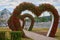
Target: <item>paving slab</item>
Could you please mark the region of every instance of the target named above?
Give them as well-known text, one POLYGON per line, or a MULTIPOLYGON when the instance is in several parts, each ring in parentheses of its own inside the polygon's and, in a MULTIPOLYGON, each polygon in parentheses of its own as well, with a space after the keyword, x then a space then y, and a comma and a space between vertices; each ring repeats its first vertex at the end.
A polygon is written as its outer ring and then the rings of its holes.
POLYGON ((26 36, 34 40, 57 40, 57 39, 50 37, 45 36, 32 32, 24 30, 23 30, 26 36))

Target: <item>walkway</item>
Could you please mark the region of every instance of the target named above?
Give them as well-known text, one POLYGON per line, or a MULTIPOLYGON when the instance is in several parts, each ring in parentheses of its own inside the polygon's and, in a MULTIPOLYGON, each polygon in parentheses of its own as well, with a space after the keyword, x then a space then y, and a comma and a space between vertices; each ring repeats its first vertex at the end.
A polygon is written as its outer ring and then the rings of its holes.
POLYGON ((33 32, 31 32, 24 30, 26 36, 34 40, 58 40, 50 37, 48 37, 44 36, 33 32))

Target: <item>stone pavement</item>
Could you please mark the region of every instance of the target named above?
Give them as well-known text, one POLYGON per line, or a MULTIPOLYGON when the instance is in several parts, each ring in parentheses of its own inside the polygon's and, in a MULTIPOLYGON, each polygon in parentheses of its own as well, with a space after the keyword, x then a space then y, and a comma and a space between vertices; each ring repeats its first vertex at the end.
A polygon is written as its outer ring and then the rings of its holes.
POLYGON ((34 40, 57 40, 57 39, 45 36, 32 32, 24 30, 22 31, 24 31, 26 36, 34 40))

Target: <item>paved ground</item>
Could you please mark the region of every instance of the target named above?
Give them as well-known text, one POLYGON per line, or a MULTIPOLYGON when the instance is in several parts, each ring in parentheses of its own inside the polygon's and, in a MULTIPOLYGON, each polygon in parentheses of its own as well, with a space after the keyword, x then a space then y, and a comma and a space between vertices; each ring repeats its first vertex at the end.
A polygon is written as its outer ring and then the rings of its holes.
POLYGON ((26 36, 34 40, 58 40, 50 37, 49 37, 38 34, 37 33, 31 32, 24 30, 26 36))

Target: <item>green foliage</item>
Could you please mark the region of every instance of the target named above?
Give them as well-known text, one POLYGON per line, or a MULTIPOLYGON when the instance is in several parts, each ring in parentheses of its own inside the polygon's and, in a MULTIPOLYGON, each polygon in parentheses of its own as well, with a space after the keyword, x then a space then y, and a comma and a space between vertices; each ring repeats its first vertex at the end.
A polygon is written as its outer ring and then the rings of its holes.
POLYGON ((25 21, 30 22, 30 19, 26 19, 25 21))
POLYGON ((11 34, 11 40, 21 40, 22 36, 22 32, 18 31, 12 31, 11 34))
POLYGON ((34 27, 29 27, 28 31, 32 31, 32 28, 34 27))
POLYGON ((45 17, 44 18, 43 16, 41 21, 43 22, 47 22, 49 20, 45 17))
POLYGON ((0 31, 0 40, 6 40, 5 35, 5 31, 0 31))
POLYGON ((44 17, 35 17, 34 20, 35 18, 35 22, 46 22, 50 21, 50 18, 44 17))

